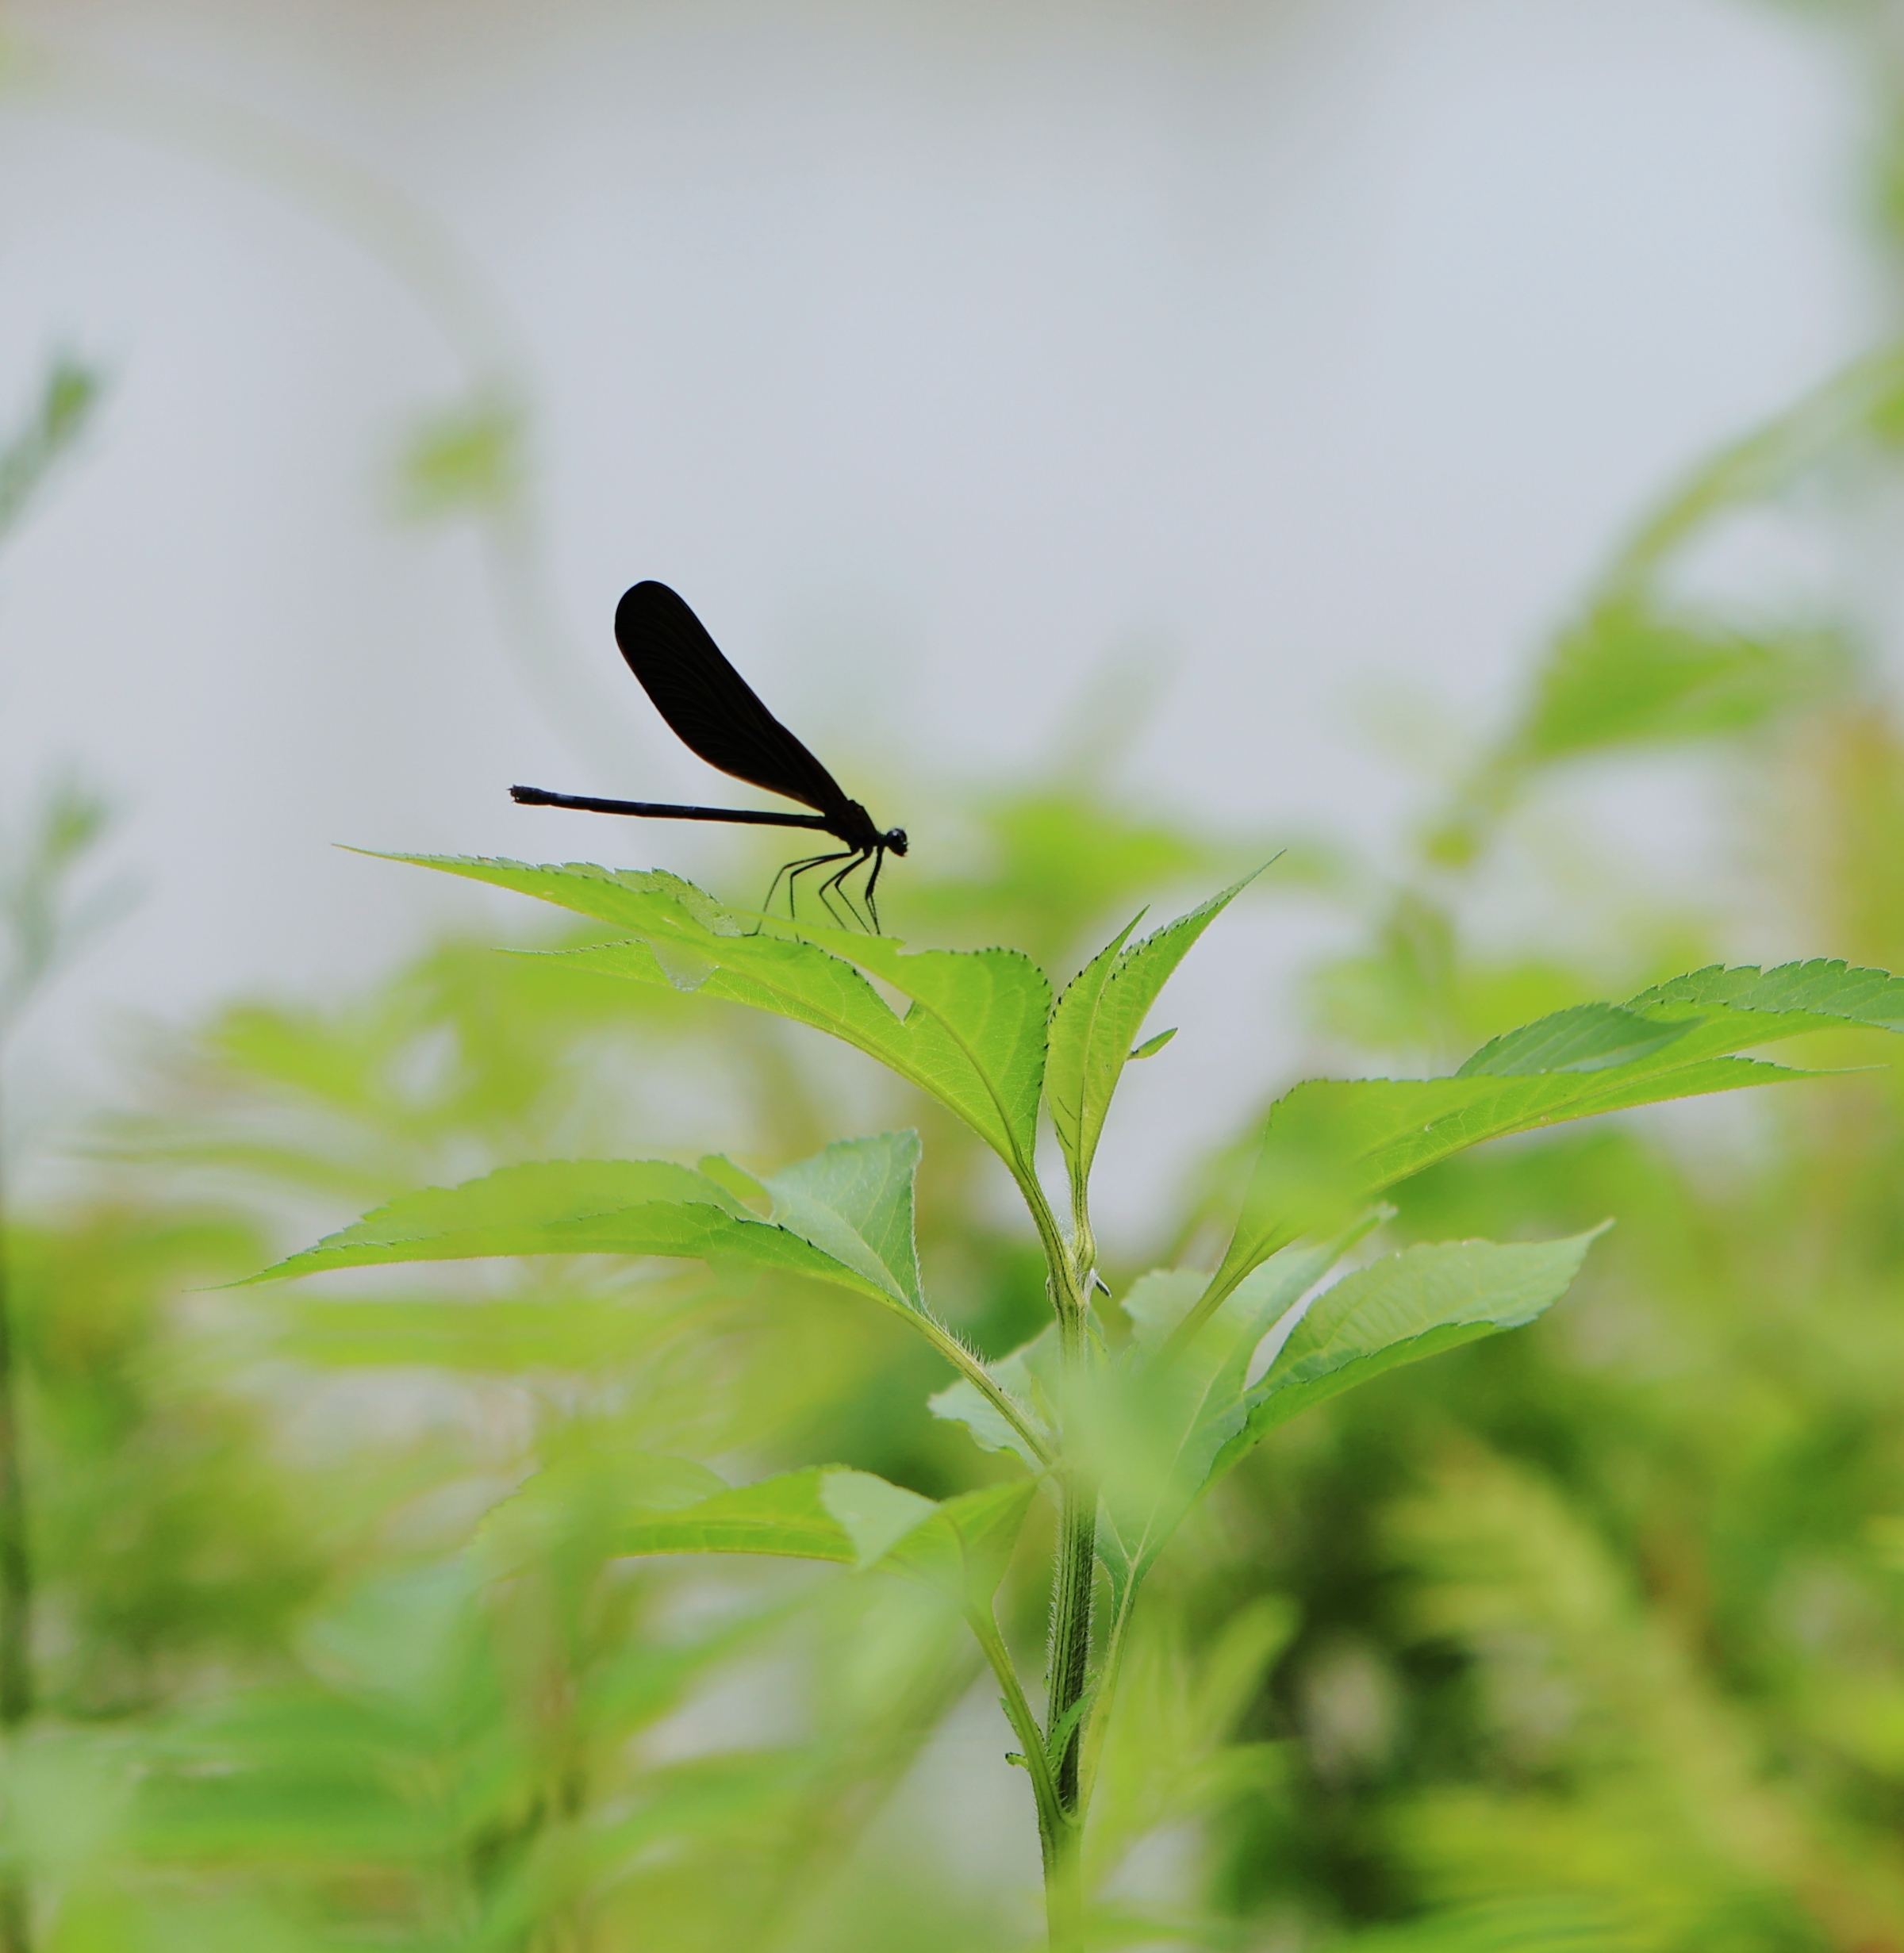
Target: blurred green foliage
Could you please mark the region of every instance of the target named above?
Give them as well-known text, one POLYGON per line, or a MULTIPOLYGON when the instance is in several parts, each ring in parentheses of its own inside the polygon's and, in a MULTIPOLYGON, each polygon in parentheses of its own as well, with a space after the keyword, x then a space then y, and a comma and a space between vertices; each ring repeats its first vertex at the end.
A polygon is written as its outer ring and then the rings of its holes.
POLYGON ((527 475, 524 455, 527 417, 523 405, 490 390, 467 402, 425 418, 413 432, 401 459, 398 477, 401 510, 414 520, 436 520, 458 514, 499 513, 509 510, 521 497, 527 475))
POLYGON ((61 354, 49 361, 30 408, 0 449, 0 537, 17 525, 48 478, 78 443, 96 408, 103 384, 100 373, 69 354, 61 354))
MULTIPOLYGON (((923 1410, 943 1373, 878 1315, 803 1284, 559 1263, 486 1264, 343 1294, 217 1290, 279 1244, 397 1191, 539 1156, 638 1150, 714 1105, 729 1154, 766 1171, 831 1130, 931 1115, 750 1013, 450 943, 342 1006, 238 1005, 168 1052, 99 1146, 96 1201, 11 1229, 30 1445, 43 1709, 19 1749, 21 1822, 45 1944, 107 1948, 178 1945, 992 1948, 1034 1941, 1031 1863, 966 1872, 927 1799, 994 1813, 1023 1794, 991 1733, 955 1738, 986 1702, 949 1612, 911 1590, 774 1567, 720 1574, 603 1560, 608 1474, 632 1449, 720 1460, 742 1478, 822 1455, 939 1496, 983 1480, 988 1462, 923 1410), (510 1554, 480 1517, 538 1464, 566 1488, 510 1554)), ((1106 1943, 1376 1947, 1860 1947, 1904 1943, 1904 1878, 1891 1844, 1904 1778, 1904 1462, 1898 1442, 1904 1099, 1890 1072, 1868 1072, 1718 1128, 1621 1125, 1464 1158, 1401 1190, 1401 1235, 1556 1234, 1621 1215, 1576 1297, 1551 1322, 1392 1377, 1272 1439, 1198 1514, 1131 1651, 1130 1713, 1107 1758, 1099 1851, 1116 1863, 1106 1943)), ((1761 720, 1741 759, 1766 780, 1796 919, 1861 958, 1904 960, 1891 867, 1904 815, 1904 741, 1876 708, 1846 693, 1761 720)), ((921 1185, 921 1252, 983 1349, 1009 1349, 1042 1308, 1022 1234, 995 1218, 958 1128, 936 1123, 921 1185)), ((1528 982, 1584 991, 1595 978, 1553 960, 1502 1003, 1498 963, 1468 954, 1445 869, 1396 900, 1443 919, 1414 984, 1484 1031, 1523 1015, 1528 982)), ((1053 837, 1088 835, 1095 809, 1074 802, 1042 827, 1016 804, 995 824, 1001 887, 1065 894, 1053 837)), ((1085 941, 1157 871, 1146 842, 1119 886, 1081 875, 1051 930, 1085 941)), ((1173 859, 1196 873, 1222 849, 1184 836, 1173 859)), ((1037 1581, 1009 1602, 1035 1639, 1037 1581)))

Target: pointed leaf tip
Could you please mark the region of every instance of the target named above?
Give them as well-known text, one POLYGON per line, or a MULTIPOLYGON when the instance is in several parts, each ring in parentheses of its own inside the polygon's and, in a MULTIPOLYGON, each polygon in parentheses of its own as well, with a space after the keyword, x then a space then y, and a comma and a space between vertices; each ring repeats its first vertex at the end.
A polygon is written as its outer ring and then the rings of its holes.
POLYGON ((1133 1042, 1165 984, 1211 921, 1262 871, 1259 869, 1136 943, 1129 942, 1136 918, 1067 985, 1050 1015, 1044 1092, 1075 1188, 1082 1188, 1088 1176, 1115 1086, 1127 1061, 1160 1050, 1173 1033, 1163 1033, 1134 1053, 1133 1042))

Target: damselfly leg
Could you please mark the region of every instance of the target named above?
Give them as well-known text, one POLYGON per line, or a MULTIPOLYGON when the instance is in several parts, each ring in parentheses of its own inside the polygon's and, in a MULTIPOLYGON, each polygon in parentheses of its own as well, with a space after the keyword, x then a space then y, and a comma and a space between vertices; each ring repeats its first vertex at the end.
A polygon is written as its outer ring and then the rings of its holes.
MULTIPOLYGON (((857 855, 858 850, 846 850, 814 857, 790 865, 785 871, 789 896, 789 920, 797 920, 797 883, 800 876, 812 870, 843 861, 849 861, 857 855)), ((823 906, 835 921, 839 919, 830 906, 826 904, 823 895, 823 906)))
POLYGON ((843 885, 847 877, 858 870, 870 857, 862 850, 821 885, 820 895, 829 913, 839 919, 839 915, 831 899, 835 892, 854 921, 872 934, 877 934, 876 921, 869 921, 857 907, 850 892, 843 885))

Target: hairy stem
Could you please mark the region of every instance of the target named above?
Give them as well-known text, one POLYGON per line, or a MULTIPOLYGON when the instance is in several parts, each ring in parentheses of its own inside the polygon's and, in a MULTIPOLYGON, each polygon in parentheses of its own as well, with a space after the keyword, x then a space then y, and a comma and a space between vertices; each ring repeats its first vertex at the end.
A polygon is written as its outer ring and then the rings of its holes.
POLYGON ((1050 1812, 1041 1794, 1039 1813, 1050 1941, 1053 1953, 1082 1953, 1084 1928, 1079 1765, 1085 1724, 1096 1556, 1097 1487, 1065 1452, 1070 1409, 1092 1355, 1088 1292, 1092 1276, 1088 1225, 1067 1245, 1029 1161, 1019 1161, 1012 1169, 1038 1231, 1049 1272, 1049 1291, 1059 1323, 1061 1376, 1057 1456, 1048 1460, 1060 1494, 1061 1516, 1053 1575, 1047 1667, 1047 1717, 1043 1732, 1034 1733, 1042 1769, 1050 1780, 1050 1812))
MULTIPOLYGON (((1079 1765, 1082 1716, 1075 1713, 1088 1686, 1096 1558, 1097 1487, 1073 1461, 1065 1461, 1059 1468, 1061 1514, 1053 1582, 1049 1665, 1047 1743, 1055 1743, 1064 1730, 1061 1748, 1053 1759, 1060 1804, 1069 1817, 1078 1816, 1079 1765)), ((1061 1314, 1061 1355, 1066 1384, 1079 1379, 1090 1352, 1083 1309, 1073 1297, 1061 1314)))
POLYGON ((1017 1176, 1045 1250, 1060 1337, 1060 1438, 1052 1471, 1060 1492, 1061 1514, 1053 1574, 1047 1668, 1047 1715, 1042 1745, 1053 1782, 1057 1821, 1042 1830, 1049 1937, 1053 1953, 1083 1953, 1084 1927, 1081 1848, 1084 1811, 1080 1796, 1080 1764, 1085 1726, 1096 1566, 1097 1486, 1066 1452, 1073 1403, 1092 1355, 1088 1300, 1095 1258, 1082 1203, 1074 1190, 1079 1224, 1073 1242, 1066 1244, 1029 1164, 1017 1176))
POLYGON ((1049 1448, 1042 1435, 1027 1421, 1019 1406, 992 1376, 982 1360, 952 1332, 935 1319, 919 1312, 912 1318, 927 1339, 971 1383, 1005 1420, 1040 1464, 1050 1464, 1049 1448))

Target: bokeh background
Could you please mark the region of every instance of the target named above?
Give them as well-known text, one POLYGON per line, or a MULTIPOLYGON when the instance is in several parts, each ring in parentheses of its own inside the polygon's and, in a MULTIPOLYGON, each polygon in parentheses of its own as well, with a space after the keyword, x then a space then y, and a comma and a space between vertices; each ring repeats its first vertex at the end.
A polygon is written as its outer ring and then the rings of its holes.
MULTIPOLYGON (((397 1291, 214 1291, 387 1194, 554 1153, 728 1153, 766 1168, 840 1134, 924 1120, 926 1257, 943 1306, 994 1354, 1037 1326, 1029 1245, 962 1142, 858 1067, 690 1000, 636 1000, 493 954, 552 937, 516 906, 332 845, 666 862, 750 902, 774 860, 740 834, 646 832, 509 804, 510 781, 666 799, 718 797, 620 666, 608 621, 638 575, 680 587, 763 693, 915 848, 881 886, 897 934, 1023 946, 1062 976, 1146 901, 1187 903, 1278 847, 1281 861, 1177 981, 1177 1040, 1126 1088, 1102 1217, 1121 1274, 1207 1251, 1244 1136, 1303 1070, 1442 1068, 1503 1025, 1706 961, 1828 953, 1904 968, 1904 768, 1896 723, 1904 16, 1879 0, 1379 0, 1127 6, 70 4, 0 10, 0 869, 9 933, 0 1108, 18 1473, 0 1679, 10 1782, 0 1936, 62 1947, 1011 1947, 1032 1932, 1027 1792, 945 1625, 850 1582, 605 1567, 589 1498, 540 1576, 487 1582, 471 1528, 529 1469, 639 1445, 748 1475, 825 1456, 942 1494, 992 1468, 922 1409, 939 1379, 890 1332, 812 1294, 578 1263, 397 1291)), ((1637 1118, 1445 1170, 1405 1195, 1397 1233, 1543 1234, 1619 1216, 1583 1288, 1539 1330, 1399 1376, 1280 1438, 1207 1515, 1159 1597, 1102 1858, 1106 1944, 1298 1948, 1904 1948, 1904 1497, 1901 1101, 1885 1072, 1781 1104, 1637 1118)))

